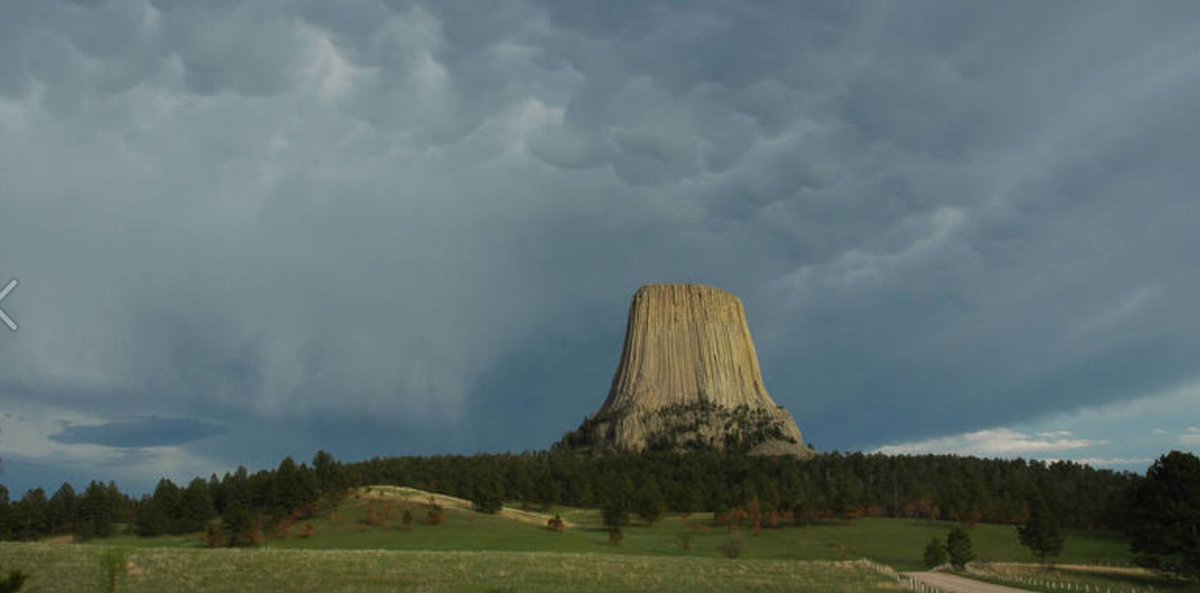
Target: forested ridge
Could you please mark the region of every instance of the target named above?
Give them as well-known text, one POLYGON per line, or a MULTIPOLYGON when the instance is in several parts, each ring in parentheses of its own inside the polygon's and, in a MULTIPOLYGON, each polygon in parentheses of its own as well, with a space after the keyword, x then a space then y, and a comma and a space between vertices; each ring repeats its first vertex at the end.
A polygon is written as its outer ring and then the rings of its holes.
POLYGON ((1129 498, 1140 477, 1134 474, 1097 469, 1071 462, 987 459, 946 455, 898 456, 828 453, 804 461, 786 457, 759 457, 713 451, 591 454, 556 450, 515 454, 379 458, 341 464, 323 451, 306 464, 286 458, 275 469, 251 473, 243 467, 219 477, 197 478, 181 486, 163 478, 152 494, 133 499, 112 483, 93 482, 78 492, 68 483, 49 493, 36 487, 14 501, 0 485, 0 538, 30 539, 57 534, 73 534, 80 538, 105 537, 126 528, 139 535, 180 534, 208 530, 214 544, 250 544, 276 524, 309 516, 355 487, 379 484, 404 485, 480 501, 503 500, 540 508, 557 504, 583 507, 618 506, 699 513, 751 508, 775 525, 864 516, 908 517, 966 522, 1021 523, 1029 516, 1028 500, 1041 496, 1066 527, 1122 530, 1129 498))

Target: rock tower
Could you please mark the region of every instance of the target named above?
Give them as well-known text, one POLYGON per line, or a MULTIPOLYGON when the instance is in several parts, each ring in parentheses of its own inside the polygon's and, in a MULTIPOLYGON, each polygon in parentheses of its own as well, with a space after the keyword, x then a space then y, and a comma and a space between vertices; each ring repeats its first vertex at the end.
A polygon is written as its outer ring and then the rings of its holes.
POLYGON ((733 448, 759 454, 811 455, 802 444, 801 432, 788 412, 773 402, 765 387, 742 303, 737 297, 716 288, 686 284, 660 284, 641 287, 635 294, 630 309, 623 352, 610 391, 602 407, 577 430, 565 436, 559 446, 574 448, 612 448, 637 451, 646 449, 733 448))

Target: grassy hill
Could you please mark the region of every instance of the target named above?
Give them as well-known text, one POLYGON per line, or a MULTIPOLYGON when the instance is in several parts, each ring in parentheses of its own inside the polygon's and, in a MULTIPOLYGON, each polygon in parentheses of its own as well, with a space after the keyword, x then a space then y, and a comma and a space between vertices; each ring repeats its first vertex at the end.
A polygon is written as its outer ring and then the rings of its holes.
MULTIPOLYGON (((624 539, 618 546, 610 544, 597 509, 556 509, 571 526, 559 534, 544 528, 544 520, 553 515, 507 508, 496 516, 472 512, 468 501, 437 495, 438 502, 445 510, 444 521, 436 526, 423 523, 429 493, 407 488, 377 486, 358 490, 335 510, 328 510, 313 518, 293 524, 285 537, 269 535, 264 547, 278 549, 558 552, 673 557, 724 558, 718 547, 734 536, 742 542, 744 558, 780 560, 847 560, 865 557, 901 570, 919 569, 923 548, 932 536, 943 537, 955 524, 906 519, 864 518, 851 521, 830 521, 804 526, 762 530, 757 536, 747 523, 735 534, 730 534, 707 513, 689 516, 669 515, 651 526, 637 521, 623 529, 624 539), (400 520, 407 509, 415 518, 409 530, 404 528, 400 520), (311 537, 302 536, 311 526, 311 537)), ((1118 536, 1068 530, 1067 544, 1060 561, 1074 563, 1130 564, 1131 559, 1126 542, 1118 536)), ((1027 549, 1019 545, 1013 526, 979 524, 969 530, 978 558, 991 561, 1027 562, 1033 559, 1027 549)), ((132 546, 203 547, 199 534, 190 536, 155 538, 122 538, 106 542, 132 546)))

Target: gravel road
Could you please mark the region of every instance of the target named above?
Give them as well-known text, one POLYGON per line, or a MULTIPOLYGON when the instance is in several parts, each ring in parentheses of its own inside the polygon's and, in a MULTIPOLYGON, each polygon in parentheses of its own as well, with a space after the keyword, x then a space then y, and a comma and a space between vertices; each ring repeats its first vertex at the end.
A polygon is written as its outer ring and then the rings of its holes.
POLYGON ((950 574, 935 572, 915 572, 913 573, 904 573, 904 575, 932 586, 937 587, 949 593, 1030 593, 1028 590, 988 583, 950 574))

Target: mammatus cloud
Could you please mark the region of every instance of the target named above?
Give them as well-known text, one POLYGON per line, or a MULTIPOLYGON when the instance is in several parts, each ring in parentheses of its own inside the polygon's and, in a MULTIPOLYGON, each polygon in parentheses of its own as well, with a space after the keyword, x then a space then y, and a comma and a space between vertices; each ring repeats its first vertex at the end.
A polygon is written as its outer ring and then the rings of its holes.
POLYGON ((996 428, 929 440, 885 446, 877 450, 885 454, 915 454, 928 453, 970 455, 986 457, 1029 456, 1088 448, 1106 444, 1107 441, 1083 438, 1071 438, 1075 435, 1069 431, 1056 431, 1029 435, 1007 428, 996 428))

